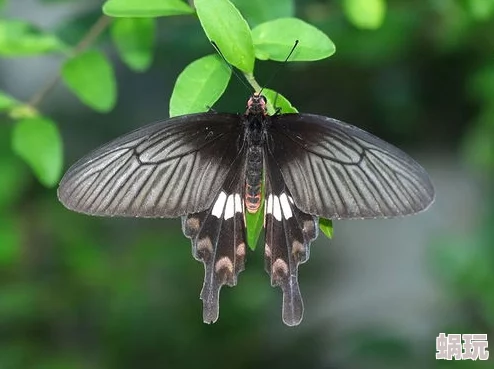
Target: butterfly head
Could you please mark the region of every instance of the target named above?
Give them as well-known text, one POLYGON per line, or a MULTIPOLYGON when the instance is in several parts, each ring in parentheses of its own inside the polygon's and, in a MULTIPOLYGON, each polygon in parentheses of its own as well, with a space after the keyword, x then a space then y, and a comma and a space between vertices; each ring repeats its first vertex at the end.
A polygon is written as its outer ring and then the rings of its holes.
POLYGON ((249 99, 247 103, 247 109, 246 114, 251 114, 256 115, 260 114, 263 115, 267 115, 267 101, 266 97, 262 95, 258 92, 255 92, 249 99))

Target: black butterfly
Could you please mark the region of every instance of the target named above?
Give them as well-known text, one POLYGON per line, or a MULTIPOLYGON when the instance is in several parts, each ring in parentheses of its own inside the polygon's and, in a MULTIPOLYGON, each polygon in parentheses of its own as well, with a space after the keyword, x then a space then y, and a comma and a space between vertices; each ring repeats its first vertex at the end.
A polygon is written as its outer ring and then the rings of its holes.
POLYGON ((265 97, 255 92, 249 99, 246 113, 242 115, 211 112, 180 116, 146 126, 102 146, 74 164, 63 177, 58 192, 59 199, 69 209, 89 215, 151 217, 182 217, 183 232, 192 242, 193 256, 205 264, 205 279, 201 294, 204 322, 216 322, 219 312, 219 291, 223 285, 236 286, 238 273, 244 269, 246 250, 246 232, 245 213, 258 211, 264 200, 265 266, 273 286, 280 286, 283 292, 283 322, 290 326, 299 324, 303 315, 303 304, 298 283, 298 266, 308 260, 310 243, 318 236, 318 217, 330 219, 354 219, 391 217, 412 214, 425 210, 434 201, 434 188, 426 171, 415 161, 397 148, 358 128, 331 118, 309 114, 267 114, 265 97))

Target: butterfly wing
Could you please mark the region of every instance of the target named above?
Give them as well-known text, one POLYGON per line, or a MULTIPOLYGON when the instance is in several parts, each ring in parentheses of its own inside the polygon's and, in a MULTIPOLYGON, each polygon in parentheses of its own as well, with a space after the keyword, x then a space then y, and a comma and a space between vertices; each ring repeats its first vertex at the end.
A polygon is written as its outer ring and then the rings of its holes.
POLYGON ((317 238, 318 230, 318 217, 303 212, 297 208, 274 157, 266 152, 265 157, 266 171, 265 190, 265 269, 270 276, 272 286, 278 286, 282 289, 283 297, 282 320, 289 326, 298 325, 303 318, 303 303, 298 282, 298 266, 308 260, 310 243, 317 238))
POLYGON ((330 219, 370 218, 389 217, 412 214, 425 210, 434 201, 434 189, 427 173, 419 164, 399 149, 363 130, 331 118, 308 114, 283 114, 273 116, 268 136, 268 149, 279 167, 297 208, 306 213, 330 219))
POLYGON ((190 214, 182 218, 182 228, 185 236, 191 239, 193 256, 204 263, 205 275, 201 296, 203 303, 203 319, 205 323, 213 323, 218 319, 219 311, 219 293, 222 285, 234 286, 237 282, 237 276, 244 269, 246 249, 244 214, 243 190, 245 183, 245 155, 243 150, 238 156, 211 207, 203 212, 190 214))
POLYGON ((243 143, 243 132, 240 116, 232 114, 201 113, 177 117, 143 127, 103 146, 84 157, 72 166, 63 177, 58 190, 59 199, 68 209, 92 215, 113 216, 160 217, 174 217, 202 211, 208 208, 218 194, 227 176, 231 166, 237 157, 243 143))

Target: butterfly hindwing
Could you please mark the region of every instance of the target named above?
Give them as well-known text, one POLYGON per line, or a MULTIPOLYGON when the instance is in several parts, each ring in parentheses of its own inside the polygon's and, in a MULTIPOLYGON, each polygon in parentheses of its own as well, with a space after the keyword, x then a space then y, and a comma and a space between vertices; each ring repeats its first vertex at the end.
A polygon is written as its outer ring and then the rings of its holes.
POLYGON ((207 323, 215 322, 218 318, 219 312, 219 292, 223 285, 233 286, 237 284, 237 276, 244 269, 246 249, 246 235, 244 219, 243 187, 244 183, 243 166, 244 160, 240 160, 238 166, 233 166, 230 173, 221 190, 208 210, 198 213, 190 214, 183 217, 183 231, 185 236, 191 239, 193 256, 199 261, 203 262, 205 270, 205 276, 201 296, 203 303, 203 320, 207 323))
POLYGON ((318 218, 301 211, 296 207, 279 169, 272 158, 268 155, 266 163, 265 227, 265 269, 270 276, 272 286, 279 286, 283 293, 283 301, 282 316, 284 323, 290 326, 299 324, 303 316, 303 303, 298 282, 298 266, 308 260, 310 251, 310 243, 317 238, 318 230, 317 226, 318 218))

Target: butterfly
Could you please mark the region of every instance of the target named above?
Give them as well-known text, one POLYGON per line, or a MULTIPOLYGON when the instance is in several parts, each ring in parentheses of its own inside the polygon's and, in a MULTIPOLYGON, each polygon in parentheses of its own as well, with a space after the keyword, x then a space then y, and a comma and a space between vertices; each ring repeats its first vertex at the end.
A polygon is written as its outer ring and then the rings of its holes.
POLYGON ((261 93, 255 93, 249 98, 245 114, 209 112, 179 116, 145 126, 102 146, 76 162, 65 174, 59 185, 58 197, 65 207, 74 211, 91 215, 104 216, 182 218, 182 229, 185 236, 191 239, 193 256, 204 263, 205 275, 201 296, 204 323, 216 322, 219 315, 219 293, 223 285, 234 286, 241 271, 245 269, 246 245, 246 214, 263 211, 265 235, 265 268, 271 279, 272 286, 279 286, 283 292, 282 320, 288 326, 299 325, 303 316, 303 303, 298 281, 298 266, 308 260, 311 242, 317 238, 319 217, 330 219, 358 219, 394 217, 418 213, 428 208, 434 201, 434 188, 425 169, 401 150, 361 129, 334 119, 318 115, 297 113, 268 115, 267 100, 261 93))

